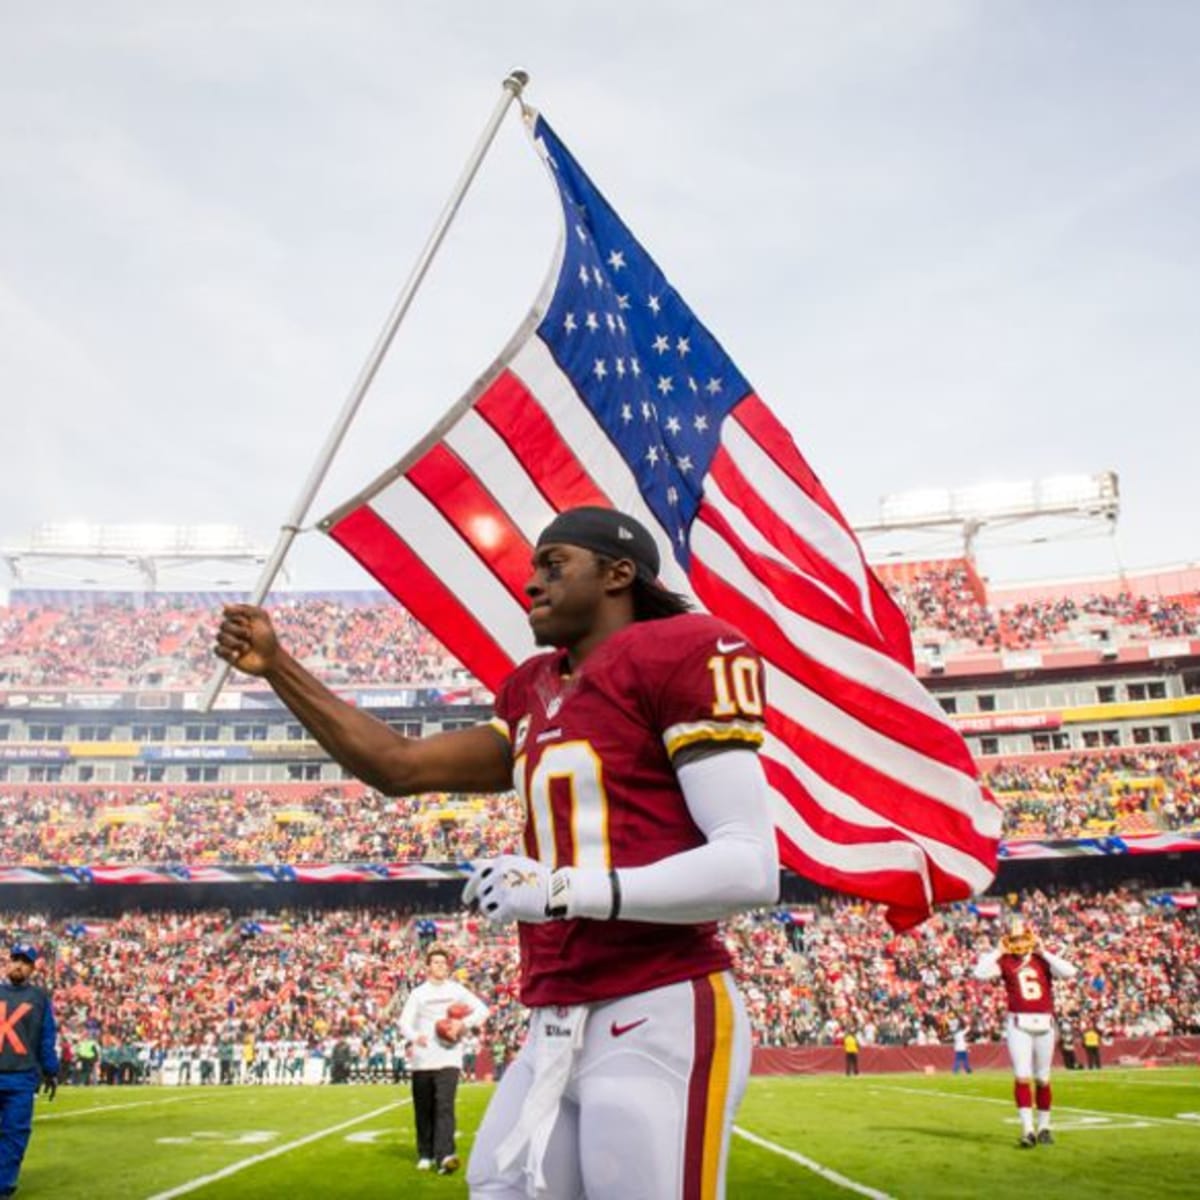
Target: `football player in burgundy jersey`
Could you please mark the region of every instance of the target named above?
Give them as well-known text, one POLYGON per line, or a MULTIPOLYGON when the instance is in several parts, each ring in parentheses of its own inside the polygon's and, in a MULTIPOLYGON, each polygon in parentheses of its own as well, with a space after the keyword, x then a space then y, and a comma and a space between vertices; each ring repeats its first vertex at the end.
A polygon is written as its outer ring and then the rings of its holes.
POLYGON ((527 813, 522 852, 476 863, 463 898, 494 922, 518 922, 523 1000, 532 1009, 529 1038, 497 1089, 475 1142, 467 1177, 472 1196, 514 1200, 539 1196, 616 1200, 722 1197, 731 1124, 749 1073, 749 1026, 715 922, 778 896, 778 860, 765 779, 756 751, 763 738, 764 699, 761 661, 742 633, 721 620, 689 612, 687 602, 658 585, 659 553, 650 532, 624 513, 580 507, 559 514, 538 539, 527 589, 534 640, 548 650, 517 667, 499 689, 490 724, 422 739, 409 739, 332 694, 280 647, 264 611, 244 604, 225 608, 215 653, 245 672, 263 677, 331 755, 355 775, 385 793, 518 790, 527 813))
POLYGON ((1026 1149, 1054 1142, 1050 1129, 1051 1097, 1050 1077, 1055 1039, 1053 980, 1074 978, 1077 968, 1043 949, 1035 932, 1023 921, 1017 918, 997 949, 984 955, 973 970, 976 980, 1003 980, 1008 1012, 1006 1038, 1015 1077, 1014 1092, 1022 1129, 1019 1145, 1026 1149), (1036 1085, 1037 1126, 1035 1133, 1032 1103, 1034 1081, 1036 1085))

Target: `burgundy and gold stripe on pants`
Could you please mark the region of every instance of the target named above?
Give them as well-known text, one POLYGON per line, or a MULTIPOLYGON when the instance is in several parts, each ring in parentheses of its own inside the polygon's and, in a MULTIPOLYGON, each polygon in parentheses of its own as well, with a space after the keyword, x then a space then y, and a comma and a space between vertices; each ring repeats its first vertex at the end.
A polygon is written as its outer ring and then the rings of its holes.
POLYGON ((714 1200, 718 1197, 725 1150, 725 1114, 729 1098, 734 1040, 734 1007, 730 980, 724 972, 693 980, 695 1045, 688 1096, 684 1167, 683 1200, 714 1200))

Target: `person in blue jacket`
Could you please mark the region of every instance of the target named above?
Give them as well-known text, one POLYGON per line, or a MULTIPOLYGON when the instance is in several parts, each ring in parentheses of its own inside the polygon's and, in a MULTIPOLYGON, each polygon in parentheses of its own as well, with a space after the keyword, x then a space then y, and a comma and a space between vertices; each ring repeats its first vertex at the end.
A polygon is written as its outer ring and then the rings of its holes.
POLYGON ((56 1095, 59 1069, 56 1025, 49 993, 29 981, 36 968, 39 951, 31 944, 19 942, 12 946, 5 979, 0 980, 0 1197, 14 1195, 21 1165, 31 1134, 34 1094, 42 1087, 50 1100, 56 1095))

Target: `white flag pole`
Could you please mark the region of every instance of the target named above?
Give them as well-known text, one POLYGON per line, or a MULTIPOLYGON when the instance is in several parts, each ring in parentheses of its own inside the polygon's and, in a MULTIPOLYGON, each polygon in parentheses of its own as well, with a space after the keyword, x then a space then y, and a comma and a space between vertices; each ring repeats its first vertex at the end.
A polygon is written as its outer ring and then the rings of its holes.
MULTIPOLYGON (((332 462, 360 406, 382 363, 399 327, 477 172, 512 101, 520 96, 529 79, 526 72, 514 69, 502 83, 503 94, 494 110, 388 317, 285 523, 252 593, 251 604, 261 605, 267 596, 332 462)), ((210 711, 231 670, 230 663, 221 662, 213 674, 200 701, 200 711, 210 711)))

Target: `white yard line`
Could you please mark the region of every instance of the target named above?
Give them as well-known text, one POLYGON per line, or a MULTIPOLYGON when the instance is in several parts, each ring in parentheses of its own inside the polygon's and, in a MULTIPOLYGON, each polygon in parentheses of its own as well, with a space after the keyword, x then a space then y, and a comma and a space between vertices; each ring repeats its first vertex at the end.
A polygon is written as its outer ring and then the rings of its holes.
POLYGON ((192 1095, 175 1097, 161 1100, 157 1099, 109 1105, 100 1105, 64 1112, 45 1113, 36 1115, 33 1119, 39 1121, 71 1118, 80 1116, 152 1105, 158 1106, 190 1100, 208 1099, 206 1095, 192 1095))
POLYGON ((168 1190, 153 1195, 147 1200, 171 1200, 228 1177, 256 1164, 282 1155, 321 1139, 372 1119, 411 1102, 411 1100, 399 1100, 370 1112, 251 1157, 241 1160, 208 1175, 193 1179, 168 1190))
POLYGON ((874 1200, 894 1200, 888 1194, 859 1183, 798 1153, 756 1135, 734 1124, 733 1130, 736 1135, 753 1144, 789 1159, 811 1171, 837 1186, 874 1200))
MULTIPOLYGON (((1134 1114, 1105 1109, 1086 1108, 1054 1104, 1054 1112, 1067 1112, 1093 1116, 1118 1118, 1127 1120, 1179 1126, 1196 1129, 1196 1122, 1169 1117, 1161 1117, 1144 1114, 1134 1114)), ((897 1085, 873 1084, 872 1090, 898 1092, 915 1095, 943 1097, 957 1101, 972 1101, 1013 1107, 1013 1100, 926 1089, 909 1088, 897 1085)))

